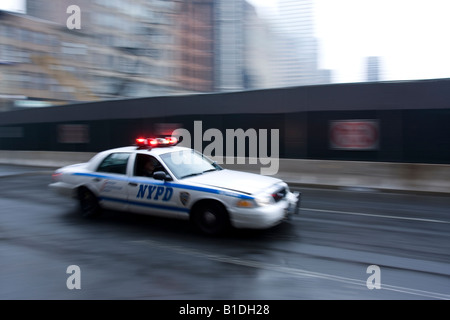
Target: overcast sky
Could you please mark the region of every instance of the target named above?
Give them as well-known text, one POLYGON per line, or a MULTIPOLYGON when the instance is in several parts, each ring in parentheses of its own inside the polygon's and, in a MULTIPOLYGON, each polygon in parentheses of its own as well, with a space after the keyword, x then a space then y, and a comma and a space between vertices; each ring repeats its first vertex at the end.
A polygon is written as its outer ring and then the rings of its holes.
MULTIPOLYGON (((450 77, 450 43, 449 39, 450 23, 450 0, 314 0, 315 10, 315 33, 320 42, 320 68, 333 70, 333 82, 346 82, 365 81, 365 59, 369 56, 379 56, 381 60, 381 80, 399 80, 422 79, 450 77)), ((276 11, 277 0, 249 0, 249 2, 273 12, 276 11)))

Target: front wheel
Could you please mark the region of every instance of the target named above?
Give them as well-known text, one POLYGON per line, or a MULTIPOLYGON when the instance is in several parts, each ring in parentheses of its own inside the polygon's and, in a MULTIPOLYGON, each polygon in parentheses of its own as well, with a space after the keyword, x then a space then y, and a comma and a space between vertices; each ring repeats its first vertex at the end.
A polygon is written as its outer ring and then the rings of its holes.
POLYGON ((99 204, 98 199, 93 192, 92 192, 86 188, 81 188, 78 192, 78 198, 80 206, 81 216, 85 218, 92 218, 100 215, 101 211, 100 205, 99 204))
POLYGON ((192 221, 197 229, 206 234, 211 235, 217 235, 225 233, 229 228, 230 224, 228 214, 225 208, 221 204, 212 202, 202 204, 197 207, 192 214, 192 221))

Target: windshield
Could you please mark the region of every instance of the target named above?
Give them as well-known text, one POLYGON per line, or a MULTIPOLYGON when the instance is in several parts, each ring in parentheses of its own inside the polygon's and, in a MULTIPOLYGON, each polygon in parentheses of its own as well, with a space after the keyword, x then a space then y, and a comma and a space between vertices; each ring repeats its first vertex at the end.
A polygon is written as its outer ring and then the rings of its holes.
POLYGON ((168 153, 161 155, 161 157, 171 172, 175 175, 177 179, 182 179, 188 177, 204 174, 204 173, 218 170, 222 170, 222 168, 210 159, 201 154, 194 150, 181 150, 168 153))

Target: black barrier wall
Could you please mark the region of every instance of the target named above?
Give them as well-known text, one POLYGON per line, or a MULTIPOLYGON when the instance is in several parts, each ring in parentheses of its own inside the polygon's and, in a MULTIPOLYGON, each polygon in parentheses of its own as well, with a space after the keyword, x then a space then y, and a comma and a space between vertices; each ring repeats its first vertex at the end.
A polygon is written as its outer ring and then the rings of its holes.
MULTIPOLYGON (((424 81, 347 84, 314 86, 216 94, 207 94, 108 101, 47 108, 6 112, 0 114, 0 150, 84 151, 93 152, 133 144, 136 137, 165 134, 175 128, 183 128, 189 131, 193 139, 204 140, 201 146, 202 150, 213 142, 203 136, 208 129, 218 129, 226 140, 228 130, 241 130, 246 134, 256 132, 259 140, 266 129, 269 138, 268 145, 271 153, 270 134, 278 130, 277 138, 279 157, 285 158, 352 160, 399 162, 450 163, 450 81, 446 79, 424 81)), ((256 142, 246 137, 246 155, 249 155, 249 145, 256 142)), ((227 151, 224 140, 223 155, 227 151)))

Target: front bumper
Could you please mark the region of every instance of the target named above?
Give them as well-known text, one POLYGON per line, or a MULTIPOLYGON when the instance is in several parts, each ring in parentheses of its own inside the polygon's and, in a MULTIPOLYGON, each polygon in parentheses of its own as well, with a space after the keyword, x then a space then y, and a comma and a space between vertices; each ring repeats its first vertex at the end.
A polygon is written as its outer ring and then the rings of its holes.
POLYGON ((272 205, 252 208, 240 208, 236 207, 229 209, 230 216, 232 225, 236 228, 255 229, 265 229, 273 227, 290 218, 294 214, 299 214, 301 202, 301 193, 288 193, 284 199, 272 205))
POLYGON ((289 206, 287 209, 287 213, 290 215, 294 214, 298 214, 300 213, 301 201, 301 193, 299 192, 290 193, 292 194, 290 201, 289 199, 289 206))

